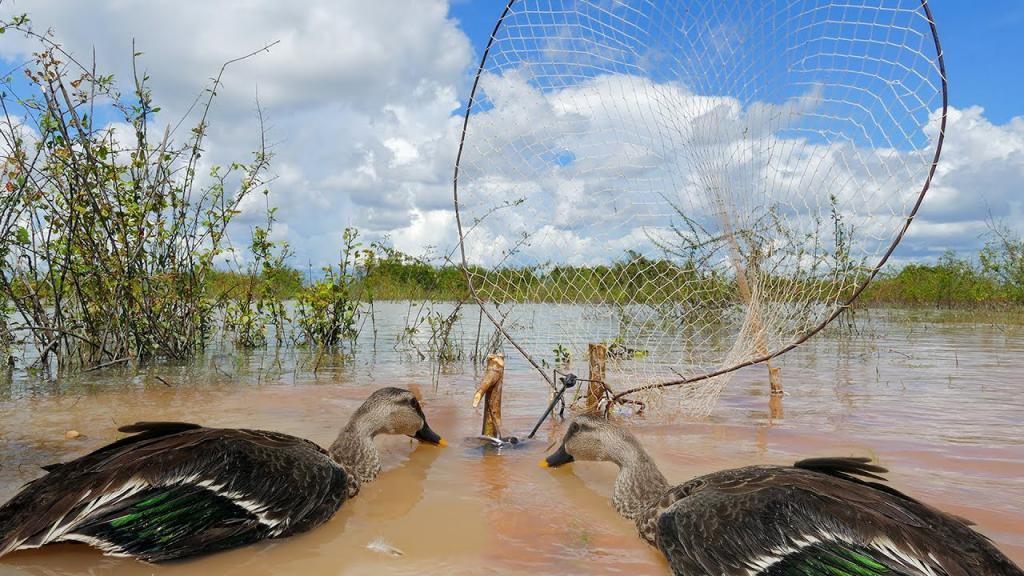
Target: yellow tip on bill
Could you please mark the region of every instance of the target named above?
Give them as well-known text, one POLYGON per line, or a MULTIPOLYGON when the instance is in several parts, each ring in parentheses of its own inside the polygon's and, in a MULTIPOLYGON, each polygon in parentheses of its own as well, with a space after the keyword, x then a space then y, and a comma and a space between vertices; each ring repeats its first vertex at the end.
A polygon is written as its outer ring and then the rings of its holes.
POLYGON ((540 461, 539 461, 538 465, 543 468, 548 468, 549 466, 546 460, 542 460, 540 461))
POLYGON ((442 437, 437 444, 442 447, 447 446, 448 443, 442 437))

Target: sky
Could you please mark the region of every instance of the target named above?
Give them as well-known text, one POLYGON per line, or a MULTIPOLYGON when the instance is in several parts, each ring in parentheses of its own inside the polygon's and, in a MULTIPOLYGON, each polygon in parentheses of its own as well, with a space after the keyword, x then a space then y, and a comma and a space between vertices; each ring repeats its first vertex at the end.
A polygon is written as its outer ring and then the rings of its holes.
MULTIPOLYGON (((448 253, 457 239, 452 201, 451 178, 461 121, 473 74, 505 0, 312 0, 294 5, 273 0, 147 0, 141 4, 112 0, 70 3, 58 0, 2 0, 0 16, 29 12, 36 29, 50 28, 69 50, 88 59, 94 50, 98 67, 125 79, 129 73, 133 38, 162 111, 157 122, 174 123, 223 62, 278 40, 271 50, 230 67, 211 117, 207 159, 218 164, 248 158, 259 137, 255 115, 256 95, 267 118, 274 156, 270 202, 279 208, 273 238, 288 241, 294 251, 293 265, 318 267, 336 260, 345 226, 358 226, 366 240, 385 239, 399 249, 417 255, 448 253)), ((898 261, 930 261, 950 248, 968 256, 982 247, 989 213, 1024 232, 1024 99, 1019 98, 1024 84, 1019 55, 1024 53, 1024 4, 1016 0, 992 0, 981 3, 935 0, 931 2, 944 51, 949 82, 950 111, 943 157, 932 189, 894 258, 898 261)), ((617 238, 614 249, 582 240, 576 223, 559 223, 556 218, 549 222, 527 221, 525 225, 550 227, 551 244, 536 243, 531 258, 559 260, 571 252, 583 264, 620 256, 635 241, 639 246, 647 240, 633 228, 617 238)), ((231 235, 236 245, 244 246, 249 230, 263 221, 264 198, 255 196, 245 203, 231 235)), ((5 70, 15 69, 28 58, 29 43, 10 33, 0 37, 0 62, 5 70)), ((501 259, 500 242, 480 231, 476 256, 491 265, 501 259)), ((582 193, 567 176, 552 185, 559 190, 552 201, 573 205, 582 193)), ((554 160, 558 169, 586 161, 580 152, 567 150, 554 160)), ((749 118, 748 102, 717 102, 737 109, 738 119, 749 118)), ((534 185, 526 174, 519 185, 534 185)), ((607 148, 594 153, 615 154, 607 148)))

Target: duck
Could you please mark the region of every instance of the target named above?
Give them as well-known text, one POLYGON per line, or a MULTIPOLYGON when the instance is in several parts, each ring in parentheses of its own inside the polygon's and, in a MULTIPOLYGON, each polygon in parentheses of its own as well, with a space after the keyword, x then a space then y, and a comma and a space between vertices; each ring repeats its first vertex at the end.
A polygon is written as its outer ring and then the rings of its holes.
POLYGON ((379 434, 406 435, 425 443, 442 446, 446 443, 429 425, 417 397, 403 388, 387 387, 373 391, 351 417, 327 450, 309 440, 272 431, 208 427, 184 422, 141 422, 118 429, 130 435, 72 461, 44 466, 45 475, 27 484, 0 509, 0 557, 17 550, 36 548, 58 542, 83 542, 109 555, 131 557, 150 563, 184 559, 247 545, 266 539, 282 538, 309 531, 329 521, 344 503, 381 473, 381 461, 373 439, 379 434))
POLYGON ((635 522, 641 538, 661 551, 675 575, 774 576, 796 575, 809 576, 1024 576, 1023 572, 988 539, 971 528, 969 521, 933 508, 885 484, 886 469, 865 458, 847 457, 804 459, 790 466, 757 465, 715 472, 672 487, 634 434, 600 416, 582 415, 573 419, 556 451, 540 462, 542 467, 555 468, 577 461, 608 461, 619 466, 611 500, 618 514, 635 522))

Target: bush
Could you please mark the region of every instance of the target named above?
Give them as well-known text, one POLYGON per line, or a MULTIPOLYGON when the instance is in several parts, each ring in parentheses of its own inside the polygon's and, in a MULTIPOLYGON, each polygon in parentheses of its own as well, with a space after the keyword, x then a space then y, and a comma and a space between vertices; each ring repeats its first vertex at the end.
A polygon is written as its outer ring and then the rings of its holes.
POLYGON ((1024 241, 1005 224, 992 221, 989 225, 988 239, 979 256, 983 270, 1001 284, 1009 299, 1019 304, 1024 304, 1024 241))
POLYGON ((324 268, 324 277, 302 290, 298 297, 296 317, 298 326, 305 343, 320 348, 331 348, 358 337, 359 303, 352 295, 355 279, 356 261, 360 244, 357 242, 358 232, 355 228, 346 228, 343 234, 343 247, 341 259, 337 271, 331 266, 324 268))
POLYGON ((979 304, 997 302, 1001 299, 1000 285, 979 271, 969 260, 960 258, 951 250, 943 254, 935 265, 909 264, 893 275, 877 278, 864 293, 862 300, 867 303, 954 307, 963 306, 975 306, 979 304))
POLYGON ((211 327, 212 305, 205 296, 206 283, 238 205, 251 192, 261 187, 269 156, 260 148, 248 164, 236 163, 227 168, 213 167, 204 175, 197 173, 207 129, 206 118, 221 78, 218 74, 197 108, 200 116, 183 143, 172 140, 170 128, 154 133, 151 122, 160 108, 155 105, 144 74, 131 78, 129 96, 122 96, 112 76, 98 75, 78 62, 48 35, 33 33, 26 16, 0 23, 7 33, 21 32, 38 43, 39 50, 24 71, 30 90, 21 96, 11 78, 5 79, 0 99, 5 117, 0 123, 0 189, 4 190, 0 220, 0 256, 6 262, 0 274, 0 292, 14 304, 18 315, 10 330, 27 332, 45 368, 55 358, 58 369, 88 367, 110 362, 158 357, 187 358, 203 347, 211 327), (112 128, 94 125, 93 109, 111 110, 131 129, 130 137, 119 137, 112 128))
POLYGON ((244 348, 258 348, 267 344, 267 326, 273 327, 276 346, 281 346, 285 339, 288 318, 284 303, 274 283, 290 279, 290 270, 284 265, 291 252, 287 242, 270 242, 270 235, 275 220, 276 208, 272 208, 267 204, 267 227, 256 227, 252 233, 249 249, 251 258, 244 273, 234 275, 242 281, 234 285, 231 293, 225 293, 224 305, 224 327, 226 332, 232 335, 235 345, 244 348))

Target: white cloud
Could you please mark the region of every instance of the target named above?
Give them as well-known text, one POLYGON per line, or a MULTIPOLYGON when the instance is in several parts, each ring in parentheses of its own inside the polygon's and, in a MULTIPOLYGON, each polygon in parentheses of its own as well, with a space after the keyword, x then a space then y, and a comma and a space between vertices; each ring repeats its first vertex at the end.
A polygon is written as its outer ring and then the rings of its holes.
MULTIPOLYGON (((463 220, 492 220, 479 225, 466 245, 471 259, 483 263, 587 263, 621 258, 627 248, 659 254, 642 230, 663 238, 669 224, 680 220, 659 196, 663 195, 712 232, 721 229, 721 205, 729 206, 734 227, 742 228, 765 216, 767 208, 778 204, 794 239, 818 233, 827 246, 832 243, 831 197, 835 197, 843 222, 854 228, 858 253, 869 264, 875 264, 895 237, 918 196, 930 165, 939 116, 923 110, 901 127, 908 132, 903 142, 898 131, 879 138, 900 148, 871 148, 844 136, 826 139, 794 122, 802 114, 825 119, 821 86, 776 105, 757 102, 742 106, 736 98, 699 96, 680 84, 620 75, 598 76, 565 88, 540 91, 532 86, 520 68, 501 74, 486 74, 480 83, 485 104, 471 121, 460 181, 463 220), (486 216, 493 208, 519 198, 522 205, 486 216), (519 254, 507 259, 506 251, 517 249, 519 254)), ((1023 226, 1021 184, 1024 180, 1024 117, 996 127, 985 119, 981 108, 950 109, 943 158, 925 202, 896 256, 933 258, 948 248, 969 252, 979 248, 989 212, 1012 219, 1011 225, 1023 226)))
MULTIPOLYGON (((296 251, 296 261, 317 266, 335 260, 344 227, 359 226, 368 241, 388 235, 399 249, 420 255, 428 245, 447 253, 456 239, 450 180, 461 120, 458 115, 475 61, 468 40, 449 16, 444 0, 321 0, 294 7, 272 0, 219 2, 149 2, 144 10, 116 0, 81 3, 41 0, 29 6, 5 5, 5 10, 30 10, 37 29, 53 27, 59 40, 85 61, 95 46, 99 66, 127 80, 133 36, 167 123, 182 112, 224 61, 280 39, 272 50, 229 68, 212 116, 206 161, 221 163, 247 159, 259 136, 253 111, 257 90, 265 112, 274 155, 271 202, 279 207, 276 235, 287 238, 296 251)), ((468 219, 521 197, 530 199, 522 206, 500 209, 490 218, 497 224, 479 226, 467 247, 471 260, 494 263, 520 244, 523 232, 535 232, 522 251, 522 260, 593 263, 618 258, 630 247, 655 251, 643 227, 664 226, 671 213, 658 192, 710 219, 716 206, 697 164, 725 156, 734 162, 721 172, 744 184, 728 192, 741 217, 753 217, 762 199, 789 196, 794 225, 806 229, 828 212, 827 194, 835 194, 857 228, 881 246, 896 232, 893 215, 903 215, 917 192, 898 174, 865 191, 863 173, 892 174, 905 153, 888 150, 852 155, 849 144, 796 145, 793 133, 778 137, 788 120, 822 105, 822 89, 812 85, 802 94, 779 103, 740 103, 736 98, 695 94, 682 84, 612 73, 543 94, 533 88, 525 72, 508 69, 503 76, 488 75, 482 85, 494 107, 472 119, 468 160, 463 167, 462 198, 468 219), (474 130, 499 131, 502 141, 473 141, 474 130), (768 193, 756 187, 761 180, 775 183, 768 193), (775 158, 770 165, 755 162, 766 153, 775 158), (623 105, 624 92, 636 98, 623 105)), ((997 126, 988 121, 980 107, 950 111, 945 150, 932 188, 897 257, 932 257, 946 248, 976 250, 989 211, 1019 227, 1024 220, 1024 117, 997 126)), ((262 217, 263 197, 247 200, 235 231, 235 246, 244 246, 246 232, 262 217)), ((0 57, 10 60, 26 57, 31 45, 9 31, 0 45, 0 57)))
MULTIPOLYGON (((661 253, 648 236, 665 239, 671 225, 683 224, 671 203, 714 236, 722 230, 724 209, 734 229, 766 228, 770 209, 777 209, 792 235, 784 241, 810 243, 816 233, 825 245, 832 245, 831 199, 834 195, 845 222, 856 227, 859 253, 869 263, 876 263, 897 233, 924 180, 930 161, 931 141, 922 129, 930 121, 927 112, 911 120, 920 124, 900 150, 866 148, 846 138, 827 138, 807 127, 834 110, 822 109, 823 90, 819 85, 776 104, 756 102, 745 105, 730 96, 703 96, 676 82, 655 82, 647 78, 618 74, 593 77, 564 88, 539 90, 522 69, 511 69, 503 74, 486 74, 481 80, 481 110, 472 117, 460 177, 460 204, 464 221, 480 222, 467 241, 467 253, 474 261, 487 264, 596 263, 622 258, 627 248, 658 257, 661 253), (522 200, 514 208, 495 208, 522 200), (801 113, 812 120, 801 124, 801 113)), ((778 266, 797 266, 797 254, 777 252, 778 266)))
MULTIPOLYGON (((248 160, 260 137, 255 112, 256 93, 268 122, 268 138, 275 156, 272 168, 271 199, 300 260, 317 266, 335 259, 343 228, 358 225, 370 240, 414 223, 419 213, 451 207, 450 184, 456 133, 452 112, 459 107, 458 96, 473 60, 470 42, 450 17, 446 0, 319 0, 296 6, 270 0, 217 2, 191 1, 156 1, 140 6, 115 0, 81 3, 41 0, 28 6, 4 4, 0 12, 29 11, 36 30, 54 29, 56 39, 85 63, 95 49, 98 69, 116 74, 126 91, 130 85, 132 37, 142 55, 139 66, 149 75, 156 103, 163 108, 157 123, 174 123, 226 61, 280 40, 271 50, 229 67, 212 112, 204 160, 208 165, 248 160)), ((248 199, 233 233, 235 246, 245 246, 248 230, 262 218, 263 196, 248 199)), ((0 57, 11 62, 26 58, 36 46, 10 30, 0 45, 0 57)))
POLYGON ((395 248, 411 255, 422 257, 446 257, 450 248, 454 245, 456 236, 455 229, 454 212, 449 209, 424 211, 414 210, 412 222, 406 226, 395 230, 391 233, 390 238, 395 248))
POLYGON ((989 217, 1000 219, 1024 235, 1024 117, 1019 116, 1002 125, 993 124, 985 118, 983 108, 976 106, 963 109, 950 108, 942 157, 935 179, 916 220, 911 226, 901 250, 904 258, 934 257, 947 249, 970 253, 976 251, 983 243, 989 217))
POLYGON ((11 116, 8 118, 0 117, 0 160, 6 161, 10 156, 13 151, 19 147, 31 149, 39 139, 39 134, 30 124, 26 124, 23 119, 15 116, 11 116), (20 145, 16 143, 20 141, 20 145))

